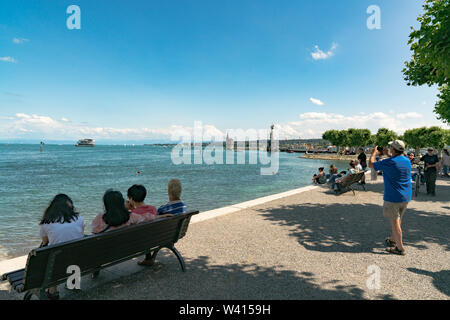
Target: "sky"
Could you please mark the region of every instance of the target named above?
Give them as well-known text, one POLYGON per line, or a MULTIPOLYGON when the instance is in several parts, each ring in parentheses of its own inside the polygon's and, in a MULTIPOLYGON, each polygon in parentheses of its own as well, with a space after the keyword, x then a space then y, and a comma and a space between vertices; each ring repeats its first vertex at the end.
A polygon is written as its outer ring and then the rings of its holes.
POLYGON ((106 0, 13 1, 0 1, 0 139, 75 140, 83 138, 102 140, 141 140, 170 139, 176 131, 191 132, 195 121, 200 121, 208 134, 223 134, 230 129, 264 129, 275 123, 281 138, 319 138, 326 129, 367 128, 373 131, 385 126, 400 133, 409 128, 436 125, 447 128, 432 112, 438 91, 435 87, 408 87, 403 79, 402 68, 411 55, 407 41, 412 26, 418 27, 417 17, 422 11, 423 0, 347 0, 343 1, 323 0, 307 1, 229 0, 225 1, 207 0, 128 1, 106 0), (80 29, 69 29, 66 24, 72 13, 65 12, 71 4, 80 7, 80 29), (380 29, 369 29, 367 7, 377 5, 380 9, 380 29))

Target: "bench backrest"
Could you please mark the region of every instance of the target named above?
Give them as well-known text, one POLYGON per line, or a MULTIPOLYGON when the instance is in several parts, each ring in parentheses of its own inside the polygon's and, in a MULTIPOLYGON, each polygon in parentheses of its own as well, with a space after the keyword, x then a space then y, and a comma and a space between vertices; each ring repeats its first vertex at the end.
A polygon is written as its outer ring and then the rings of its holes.
POLYGON ((349 178, 344 182, 342 183, 342 187, 346 187, 351 186, 351 185, 360 181, 365 173, 363 170, 362 172, 351 174, 349 178))
POLYGON ((88 236, 84 238, 33 250, 29 254, 25 271, 23 291, 40 288, 44 285, 48 286, 65 282, 69 276, 67 269, 71 264, 79 267, 82 275, 90 273, 100 267, 104 267, 118 263, 151 251, 161 246, 171 246, 185 235, 192 215, 197 214, 198 210, 168 218, 164 218, 110 231, 97 235, 88 236))

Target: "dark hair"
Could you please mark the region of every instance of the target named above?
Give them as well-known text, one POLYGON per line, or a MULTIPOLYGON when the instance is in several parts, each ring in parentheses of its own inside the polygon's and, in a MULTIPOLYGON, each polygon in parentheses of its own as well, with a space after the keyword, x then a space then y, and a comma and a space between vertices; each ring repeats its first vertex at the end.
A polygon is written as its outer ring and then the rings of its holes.
POLYGON ((444 149, 444 152, 447 154, 445 155, 450 155, 447 149, 444 149))
POLYGON ((143 202, 146 197, 147 193, 146 188, 142 185, 135 184, 128 189, 127 195, 129 199, 133 199, 136 202, 143 202))
POLYGON ((349 164, 351 166, 349 167, 355 168, 356 166, 356 161, 355 160, 351 160, 349 164))
POLYGON ((330 165, 330 174, 334 174, 338 173, 338 170, 334 165, 330 165))
POLYGON ((39 224, 62 223, 69 223, 78 219, 79 214, 75 211, 72 200, 68 196, 64 194, 58 194, 52 200, 47 208, 44 212, 43 216, 39 224))
POLYGON ((129 220, 130 216, 130 212, 125 206, 125 201, 120 191, 108 190, 104 193, 103 199, 105 210, 103 217, 104 222, 108 225, 114 227, 119 226, 125 223, 129 220))
POLYGON ((324 171, 324 167, 321 167, 317 169, 320 171, 324 171))

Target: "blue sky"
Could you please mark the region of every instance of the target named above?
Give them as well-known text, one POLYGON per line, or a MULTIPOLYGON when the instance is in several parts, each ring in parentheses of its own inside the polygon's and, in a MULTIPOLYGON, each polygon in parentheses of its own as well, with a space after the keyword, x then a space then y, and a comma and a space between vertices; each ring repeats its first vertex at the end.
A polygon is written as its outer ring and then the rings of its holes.
POLYGON ((416 18, 422 10, 423 1, 414 0, 278 1, 253 0, 231 1, 102 1, 71 0, 67 1, 1 1, 0 6, 0 138, 75 139, 87 136, 99 139, 147 139, 167 137, 174 127, 191 128, 197 120, 220 132, 233 128, 264 128, 275 122, 283 134, 290 137, 317 137, 327 128, 369 127, 372 131, 383 125, 400 132, 408 127, 439 124, 432 112, 437 92, 436 88, 406 86, 401 72, 404 62, 411 57, 407 41, 411 26, 417 26, 416 18), (66 8, 73 3, 81 8, 81 30, 68 30, 66 26, 66 8), (377 4, 381 10, 381 30, 369 30, 366 25, 368 5, 377 4), (320 49, 325 59, 314 59, 320 49))

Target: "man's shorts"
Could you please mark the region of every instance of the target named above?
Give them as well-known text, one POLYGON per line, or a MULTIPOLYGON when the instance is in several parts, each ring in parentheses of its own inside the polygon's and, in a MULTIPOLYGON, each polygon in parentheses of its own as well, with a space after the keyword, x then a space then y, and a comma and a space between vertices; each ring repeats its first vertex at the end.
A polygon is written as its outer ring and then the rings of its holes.
POLYGON ((403 216, 406 210, 408 203, 408 202, 395 203, 393 202, 384 201, 383 208, 383 214, 387 219, 392 220, 401 219, 403 216))

